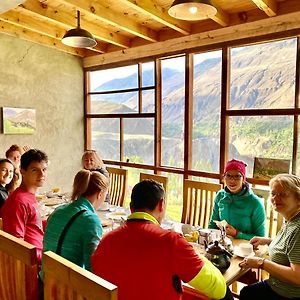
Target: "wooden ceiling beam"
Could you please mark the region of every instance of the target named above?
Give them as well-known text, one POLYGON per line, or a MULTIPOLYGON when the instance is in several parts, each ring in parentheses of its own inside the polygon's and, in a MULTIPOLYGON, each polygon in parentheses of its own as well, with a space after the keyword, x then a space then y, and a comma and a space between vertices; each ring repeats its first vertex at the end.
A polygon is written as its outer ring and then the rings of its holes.
POLYGON ((253 4, 254 2, 258 8, 263 11, 270 17, 276 16, 277 14, 277 4, 276 0, 252 0, 253 4))
POLYGON ((1 32, 2 33, 29 41, 35 43, 55 49, 63 52, 77 56, 84 57, 95 55, 95 52, 87 49, 79 49, 66 46, 56 39, 25 29, 0 20, 0 24, 1 32))
POLYGON ((153 42, 158 42, 158 37, 156 32, 130 19, 124 14, 118 13, 111 10, 109 6, 104 6, 100 4, 101 3, 96 1, 90 0, 58 0, 58 2, 67 5, 74 7, 85 13, 90 14, 96 19, 116 27, 144 39, 153 42))
MULTIPOLYGON (((47 22, 54 23, 59 26, 63 27, 67 30, 76 27, 76 14, 72 15, 68 13, 62 11, 58 11, 50 7, 46 4, 41 3, 37 0, 28 0, 16 9, 18 10, 22 10, 22 13, 26 13, 29 15, 38 15, 42 19, 47 22)), ((130 48, 130 40, 123 36, 105 29, 87 22, 85 22, 83 28, 92 33, 96 39, 105 42, 110 43, 123 48, 130 48)))
POLYGON ((272 18, 267 18, 245 24, 245 22, 234 26, 225 27, 195 34, 186 37, 182 37, 153 44, 128 49, 121 51, 112 52, 83 59, 83 64, 84 68, 95 68, 107 65, 127 63, 143 58, 143 59, 166 55, 166 48, 169 55, 178 53, 186 50, 228 42, 243 39, 256 37, 269 34, 274 34, 290 30, 300 30, 300 11, 289 13, 290 14, 276 16, 272 18))
POLYGON ((184 35, 190 34, 191 29, 191 25, 187 22, 176 19, 170 16, 166 10, 159 6, 151 0, 119 0, 119 3, 132 8, 142 14, 148 16, 152 19, 184 35))
POLYGON ((220 25, 224 27, 228 26, 230 22, 230 18, 228 13, 217 7, 217 14, 214 16, 210 17, 210 19, 211 19, 220 25))

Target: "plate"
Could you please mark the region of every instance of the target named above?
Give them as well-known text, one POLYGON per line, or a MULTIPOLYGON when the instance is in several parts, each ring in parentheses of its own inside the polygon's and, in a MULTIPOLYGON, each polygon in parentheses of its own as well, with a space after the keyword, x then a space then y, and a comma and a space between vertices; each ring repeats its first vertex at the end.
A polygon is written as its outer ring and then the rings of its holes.
POLYGON ((237 245, 234 249, 233 254, 239 257, 244 258, 251 256, 254 256, 255 254, 255 253, 253 250, 252 253, 248 255, 243 255, 245 254, 240 253, 240 249, 237 245))
POLYGON ((53 206, 65 203, 65 201, 63 199, 59 198, 48 198, 44 200, 39 201, 45 204, 47 206, 53 206))

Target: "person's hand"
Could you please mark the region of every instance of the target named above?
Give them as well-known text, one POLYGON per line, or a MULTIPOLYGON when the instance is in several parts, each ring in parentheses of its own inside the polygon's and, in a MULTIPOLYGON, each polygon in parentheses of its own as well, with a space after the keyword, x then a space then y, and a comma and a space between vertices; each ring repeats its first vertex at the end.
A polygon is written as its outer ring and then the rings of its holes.
POLYGON ((253 245, 254 249, 257 249, 259 245, 266 245, 270 244, 270 239, 268 238, 262 237, 258 237, 256 236, 252 238, 249 242, 253 245))
POLYGON ((245 257, 243 261, 239 263, 239 266, 242 268, 257 268, 257 269, 261 267, 262 264, 260 263, 259 262, 263 259, 259 257, 247 257, 246 259, 245 257))
POLYGON ((236 236, 238 232, 232 225, 228 224, 225 226, 225 228, 226 234, 234 237, 236 236))

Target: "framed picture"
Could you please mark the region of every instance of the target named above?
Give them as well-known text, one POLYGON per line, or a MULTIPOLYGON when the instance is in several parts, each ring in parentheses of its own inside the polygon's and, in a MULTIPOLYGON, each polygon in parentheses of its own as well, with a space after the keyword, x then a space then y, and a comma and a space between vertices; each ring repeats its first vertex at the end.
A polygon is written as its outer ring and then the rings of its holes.
POLYGON ((3 107, 2 111, 3 129, 3 133, 6 134, 32 134, 35 132, 36 128, 36 113, 35 109, 27 108, 21 108, 3 107))
POLYGON ((255 157, 254 159, 253 178, 267 180, 271 179, 273 177, 278 174, 283 173, 290 173, 290 160, 284 159, 277 159, 263 158, 255 157))

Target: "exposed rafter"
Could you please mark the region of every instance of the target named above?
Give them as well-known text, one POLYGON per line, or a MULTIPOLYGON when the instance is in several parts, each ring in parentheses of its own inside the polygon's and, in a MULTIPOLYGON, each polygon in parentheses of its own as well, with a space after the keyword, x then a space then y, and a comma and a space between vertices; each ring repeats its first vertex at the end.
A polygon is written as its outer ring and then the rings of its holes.
POLYGON ((277 4, 276 0, 252 0, 257 6, 257 7, 263 11, 270 17, 275 16, 277 13, 277 4))

